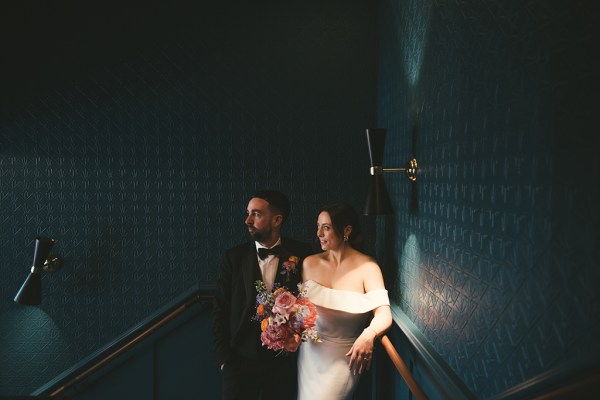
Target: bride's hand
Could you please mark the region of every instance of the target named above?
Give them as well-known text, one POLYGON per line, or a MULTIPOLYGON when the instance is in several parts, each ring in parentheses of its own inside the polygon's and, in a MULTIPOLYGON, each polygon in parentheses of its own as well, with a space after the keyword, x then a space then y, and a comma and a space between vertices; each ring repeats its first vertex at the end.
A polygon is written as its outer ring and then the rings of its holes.
POLYGON ((374 342, 376 336, 371 330, 365 330, 356 340, 348 353, 346 353, 346 356, 350 356, 349 364, 349 368, 353 373, 354 375, 363 373, 369 370, 371 365, 374 342))

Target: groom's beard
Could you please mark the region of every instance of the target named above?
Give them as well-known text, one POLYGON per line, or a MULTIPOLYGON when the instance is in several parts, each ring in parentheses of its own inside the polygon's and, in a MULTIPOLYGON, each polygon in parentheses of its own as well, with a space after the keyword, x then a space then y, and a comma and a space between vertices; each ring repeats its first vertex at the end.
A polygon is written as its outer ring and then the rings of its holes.
POLYGON ((268 239, 269 239, 272 233, 272 229, 266 230, 259 230, 255 229, 249 233, 252 239, 257 242, 262 243, 268 239))

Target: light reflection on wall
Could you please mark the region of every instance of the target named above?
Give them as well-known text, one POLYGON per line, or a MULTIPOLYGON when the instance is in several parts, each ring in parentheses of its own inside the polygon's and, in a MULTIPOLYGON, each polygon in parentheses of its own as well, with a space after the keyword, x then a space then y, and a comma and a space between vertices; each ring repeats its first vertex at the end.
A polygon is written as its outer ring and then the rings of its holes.
POLYGON ((10 366, 10 368, 0 368, 0 396, 9 395, 29 395, 27 388, 39 387, 46 383, 45 381, 31 382, 21 370, 28 369, 37 369, 40 373, 51 366, 62 365, 66 367, 73 362, 65 338, 53 319, 42 308, 17 305, 15 304, 0 315, 1 324, 0 329, 0 359, 3 366, 10 366), (6 393, 6 387, 9 383, 11 388, 24 388, 22 393, 6 393), (20 382, 23 378, 27 381, 20 382))
POLYGON ((410 234, 404 245, 399 266, 398 274, 400 283, 400 288, 401 304, 408 316, 414 316, 418 310, 419 298, 420 252, 419 245, 415 234, 410 234))
MULTIPOLYGON (((432 0, 407 0, 394 3, 395 12, 394 16, 397 29, 397 41, 402 58, 404 73, 409 90, 404 93, 405 99, 403 103, 406 108, 399 111, 398 118, 408 117, 407 121, 418 115, 422 106, 419 96, 419 82, 427 46, 432 0)), ((421 272, 420 268, 421 252, 417 238, 412 232, 404 244, 399 264, 398 278, 401 307, 412 320, 421 320, 425 313, 427 300, 420 297, 426 295, 421 289, 421 272)), ((408 137, 400 139, 404 146, 409 143, 408 137)), ((402 215, 396 215, 397 222, 401 227, 402 215)), ((410 122, 411 125, 418 124, 418 119, 410 122)), ((412 143, 414 152, 416 143, 412 143)))
POLYGON ((426 47, 429 26, 431 7, 431 0, 409 0, 400 2, 400 15, 395 15, 398 20, 396 26, 400 27, 398 34, 398 38, 402 54, 405 74, 410 87, 415 87, 418 83, 426 47))

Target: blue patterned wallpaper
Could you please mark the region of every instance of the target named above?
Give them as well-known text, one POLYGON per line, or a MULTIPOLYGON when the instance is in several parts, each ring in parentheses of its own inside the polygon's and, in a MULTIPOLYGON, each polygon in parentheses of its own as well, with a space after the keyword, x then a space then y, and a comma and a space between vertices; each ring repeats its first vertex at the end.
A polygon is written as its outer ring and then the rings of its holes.
POLYGON ((600 329, 600 303, 599 210, 600 146, 596 126, 598 66, 592 55, 596 50, 597 28, 589 13, 592 2, 490 1, 385 0, 382 7, 378 102, 378 125, 389 129, 385 159, 388 166, 402 166, 415 153, 421 167, 415 187, 402 176, 385 175, 396 208, 395 218, 378 221, 378 231, 389 236, 378 239, 385 251, 394 298, 446 361, 479 398, 487 398, 550 369, 600 355, 597 339, 600 329))
POLYGON ((326 201, 341 197, 361 208, 366 184, 358 179, 368 161, 363 140, 364 128, 375 125, 376 89, 378 125, 389 129, 385 163, 401 165, 415 152, 422 168, 415 187, 399 176, 385 175, 396 206, 396 217, 377 221, 387 252, 382 258, 394 298, 467 385, 483 399, 546 370, 599 352, 595 339, 600 333, 598 227, 598 138, 592 126, 598 67, 592 56, 591 2, 485 1, 383 0, 380 14, 379 85, 375 79, 374 1, 328 1, 323 4, 267 2, 247 5, 219 2, 100 6, 27 3, 1 7, 0 40, 4 50, 0 78, 0 249, 0 394, 26 394, 107 342, 198 281, 213 282, 221 249, 246 238, 241 225, 247 194, 258 187, 275 186, 289 193, 295 208, 286 233, 311 241, 316 208, 326 201), (37 233, 58 238, 54 252, 66 261, 61 271, 43 276, 43 304, 37 308, 14 305, 11 299, 27 275, 37 233))
POLYGON ((3 50, 0 107, 0 395, 27 394, 145 318, 198 282, 214 282, 222 250, 247 238, 242 224, 249 194, 258 188, 275 187, 289 194, 293 208, 285 234, 312 242, 316 210, 325 202, 344 198, 360 208, 366 191, 368 158, 363 130, 376 122, 376 81, 375 10, 369 1, 339 1, 291 4, 279 2, 175 2, 168 5, 155 2, 87 5, 25 1, 2 7, 1 42, 3 50), (24 307, 11 302, 31 266, 35 235, 48 235, 58 240, 52 252, 65 260, 62 270, 43 276, 43 303, 38 307, 24 307))

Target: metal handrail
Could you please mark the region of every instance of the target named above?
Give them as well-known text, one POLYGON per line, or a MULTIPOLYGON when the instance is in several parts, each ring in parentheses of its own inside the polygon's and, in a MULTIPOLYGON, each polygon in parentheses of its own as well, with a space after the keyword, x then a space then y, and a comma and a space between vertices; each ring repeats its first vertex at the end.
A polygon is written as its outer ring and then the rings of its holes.
POLYGON ((197 302, 210 300, 214 297, 201 292, 196 292, 180 304, 159 317, 151 323, 140 326, 132 332, 121 342, 115 344, 100 354, 93 362, 63 384, 56 388, 50 389, 43 394, 46 397, 54 397, 65 393, 66 390, 75 386, 136 345, 184 312, 197 302))
POLYGON ((411 372, 402 359, 387 336, 388 335, 384 335, 379 338, 388 355, 395 366, 398 372, 405 382, 410 390, 417 400, 427 400, 427 397, 419 385, 414 378, 411 372))
MULTIPOLYGON (((75 386, 136 345, 184 312, 191 306, 199 301, 213 298, 197 291, 196 293, 152 323, 137 330, 124 341, 105 352, 95 361, 73 377, 63 384, 46 394, 49 398, 61 395, 68 389, 75 386)), ((388 335, 384 335, 379 338, 390 359, 414 396, 418 400, 427 400, 427 397, 400 356, 387 336, 388 335)))

